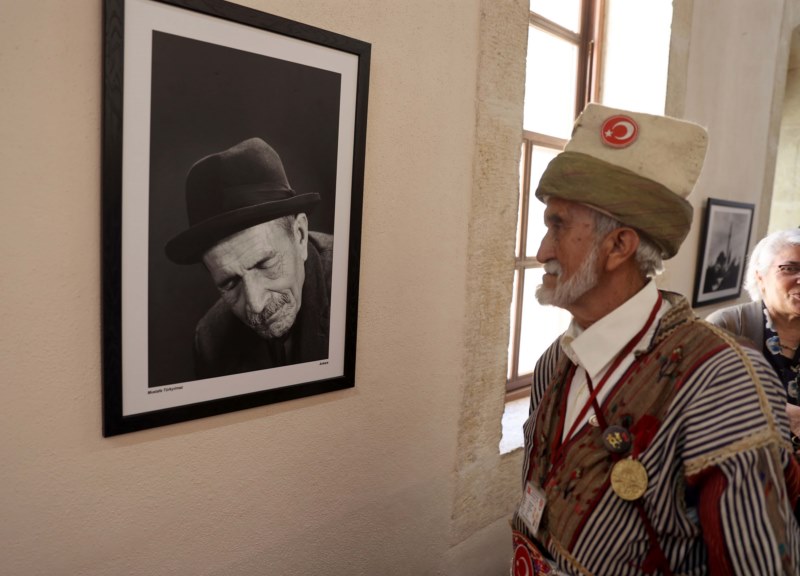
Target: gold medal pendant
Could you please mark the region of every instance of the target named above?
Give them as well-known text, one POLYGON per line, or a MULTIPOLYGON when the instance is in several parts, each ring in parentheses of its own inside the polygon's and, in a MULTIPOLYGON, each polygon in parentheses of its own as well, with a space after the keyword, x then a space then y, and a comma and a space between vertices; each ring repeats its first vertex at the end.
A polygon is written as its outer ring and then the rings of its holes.
POLYGON ((615 463, 611 471, 610 481, 613 491, 621 498, 628 501, 633 501, 638 499, 645 494, 648 484, 648 479, 646 469, 639 461, 628 458, 619 461, 615 463))

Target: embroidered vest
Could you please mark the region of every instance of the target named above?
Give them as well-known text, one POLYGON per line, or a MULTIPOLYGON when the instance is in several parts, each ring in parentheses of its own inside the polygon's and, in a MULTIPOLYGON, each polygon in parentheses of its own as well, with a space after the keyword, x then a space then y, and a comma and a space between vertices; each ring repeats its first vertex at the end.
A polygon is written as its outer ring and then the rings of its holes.
POLYGON ((621 379, 616 382, 601 407, 607 426, 620 426, 628 430, 632 438, 631 450, 628 454, 614 455, 603 446, 603 430, 594 426, 583 426, 560 449, 560 459, 551 464, 555 447, 552 440, 558 436, 561 405, 573 366, 562 353, 536 414, 535 430, 529 466, 528 477, 545 490, 547 509, 535 538, 546 546, 552 537, 562 547, 572 550, 585 522, 596 504, 609 489, 611 467, 619 458, 644 452, 658 431, 684 379, 690 375, 698 364, 726 346, 708 327, 695 319, 686 301, 670 309, 662 318, 650 348, 639 355, 621 379))

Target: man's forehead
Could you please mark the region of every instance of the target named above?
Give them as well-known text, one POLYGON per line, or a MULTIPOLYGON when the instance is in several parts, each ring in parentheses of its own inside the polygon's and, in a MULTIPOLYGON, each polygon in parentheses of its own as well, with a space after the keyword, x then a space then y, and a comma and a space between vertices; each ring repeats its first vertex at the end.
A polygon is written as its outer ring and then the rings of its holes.
POLYGON ((249 254, 257 258, 256 252, 261 253, 273 251, 285 240, 288 234, 282 224, 277 220, 271 220, 245 229, 223 239, 208 250, 204 256, 204 260, 215 259, 222 257, 230 258, 243 257, 249 254))
POLYGON ((545 215, 545 219, 552 218, 559 218, 563 220, 568 219, 588 219, 592 218, 592 209, 584 204, 555 197, 550 197, 546 199, 545 215))

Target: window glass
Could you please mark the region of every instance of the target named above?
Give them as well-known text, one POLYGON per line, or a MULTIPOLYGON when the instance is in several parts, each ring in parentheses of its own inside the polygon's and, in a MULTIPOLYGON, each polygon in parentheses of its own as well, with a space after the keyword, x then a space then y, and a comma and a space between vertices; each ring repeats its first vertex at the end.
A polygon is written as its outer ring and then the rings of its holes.
MULTIPOLYGON (((517 269, 514 274, 513 290, 512 295, 512 300, 510 310, 510 342, 513 342, 516 328, 516 318, 518 283, 520 273, 517 269)), ((509 380, 513 378, 514 363, 513 358, 513 346, 509 346, 508 355, 508 372, 507 377, 509 380)))
POLYGON ((668 72, 672 15, 672 0, 648 0, 645 4, 639 0, 607 0, 606 28, 607 40, 604 51, 603 92, 603 103, 609 106, 657 114, 664 114, 668 72))
POLYGON ((538 359, 552 342, 556 336, 562 333, 568 325, 570 320, 570 314, 566 311, 557 307, 539 305, 535 297, 536 288, 541 284, 544 272, 542 268, 525 269, 525 282, 523 294, 519 362, 519 375, 527 374, 532 372, 538 359))
POLYGON ((581 0, 530 0, 529 6, 531 11, 536 13, 576 33, 580 31, 581 7, 581 0))
POLYGON ((603 47, 597 44, 598 23, 582 17, 583 6, 590 7, 590 17, 602 13, 601 5, 595 0, 529 0, 530 16, 529 20, 523 127, 523 145, 520 166, 520 195, 513 293, 507 390, 514 391, 529 385, 530 375, 539 356, 568 325, 570 313, 558 308, 539 305, 535 293, 543 275, 542 264, 536 261, 536 254, 546 230, 543 221, 544 205, 534 195, 546 166, 559 152, 571 134, 576 114, 576 103, 592 100, 595 96, 593 84, 584 80, 593 78, 594 54, 603 55, 603 47))
POLYGON ((519 192, 518 216, 516 232, 515 255, 518 259, 520 257, 522 225, 524 193, 525 166, 526 160, 526 147, 524 142, 521 147, 519 177, 520 175, 519 192))
POLYGON ((570 136, 575 115, 575 94, 577 82, 578 47, 549 33, 529 26, 528 47, 526 70, 527 77, 524 102, 524 129, 566 139, 570 136))
POLYGON ((544 204, 535 197, 535 191, 542 174, 551 160, 558 154, 557 150, 550 149, 534 145, 531 162, 530 187, 530 198, 528 209, 526 252, 525 256, 534 258, 546 230, 543 222, 544 204))

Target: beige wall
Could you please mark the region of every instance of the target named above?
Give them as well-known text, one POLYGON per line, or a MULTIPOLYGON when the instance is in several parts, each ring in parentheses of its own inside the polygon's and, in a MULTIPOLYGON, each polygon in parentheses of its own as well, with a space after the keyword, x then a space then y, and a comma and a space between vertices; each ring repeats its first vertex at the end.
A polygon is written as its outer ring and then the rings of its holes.
MULTIPOLYGON (((309 575, 485 576, 504 573, 509 552, 507 519, 516 499, 520 453, 498 456, 511 287, 527 0, 248 0, 249 6, 368 41, 373 44, 366 161, 356 388, 107 439, 100 434, 100 232, 101 2, 97 0, 4 0, 0 20, 0 237, 2 250, 0 456, 0 573, 17 576, 198 575, 222 576, 309 575)), ((662 282, 690 294, 704 196, 756 201, 771 185, 788 45, 797 9, 781 0, 675 0, 668 111, 710 126, 709 164, 695 197, 695 228, 662 282)))
POLYGON ((800 227, 800 188, 797 183, 800 170, 798 159, 800 152, 800 29, 794 28, 792 35, 792 40, 787 73, 785 94, 782 106, 781 124, 772 201, 772 207, 769 223, 769 232, 791 228, 800 227))
POLYGON ((510 551, 507 517, 516 495, 518 455, 507 459, 506 487, 497 493, 484 481, 497 471, 515 219, 526 1, 249 0, 249 6, 367 41, 373 44, 366 161, 356 383, 355 389, 104 439, 100 423, 101 2, 97 0, 5 0, 0 11, 0 167, 2 258, 2 403, 0 407, 0 573, 17 576, 188 575, 249 576, 503 574, 510 551), (475 227, 475 218, 490 218, 491 227, 475 227), (479 74, 492 84, 478 89, 479 74))

